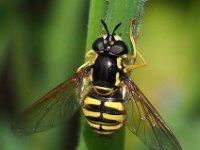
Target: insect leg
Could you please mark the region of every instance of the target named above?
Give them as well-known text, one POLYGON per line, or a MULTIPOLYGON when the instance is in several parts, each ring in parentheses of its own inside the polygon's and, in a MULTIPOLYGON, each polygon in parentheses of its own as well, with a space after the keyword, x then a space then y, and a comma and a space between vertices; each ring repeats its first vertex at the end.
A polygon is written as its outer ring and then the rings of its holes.
MULTIPOLYGON (((142 62, 143 63, 136 63, 138 64, 132 63, 134 64, 128 65, 126 65, 126 70, 129 71, 130 71, 137 68, 143 67, 147 65, 145 60, 141 54, 140 55, 139 51, 136 51, 136 54, 141 58, 142 62)), ((133 63, 135 60, 135 56, 130 56, 125 59, 129 60, 133 60, 133 63)))
POLYGON ((81 69, 92 64, 93 64, 93 63, 97 56, 95 52, 92 50, 91 50, 87 52, 85 56, 86 62, 77 69, 77 72, 81 69))
POLYGON ((144 58, 143 57, 136 48, 135 40, 134 39, 133 32, 134 24, 136 19, 134 18, 132 21, 130 28, 130 38, 134 51, 133 55, 129 56, 128 55, 125 59, 127 60, 125 61, 132 60, 133 62, 134 63, 130 65, 126 65, 126 69, 127 71, 131 71, 131 70, 145 66, 146 66, 146 62, 144 58), (135 64, 135 61, 137 57, 137 55, 141 58, 142 62, 143 63, 135 64))
POLYGON ((87 52, 85 56, 86 61, 94 61, 94 60, 96 57, 96 52, 95 54, 94 50, 91 50, 87 52))

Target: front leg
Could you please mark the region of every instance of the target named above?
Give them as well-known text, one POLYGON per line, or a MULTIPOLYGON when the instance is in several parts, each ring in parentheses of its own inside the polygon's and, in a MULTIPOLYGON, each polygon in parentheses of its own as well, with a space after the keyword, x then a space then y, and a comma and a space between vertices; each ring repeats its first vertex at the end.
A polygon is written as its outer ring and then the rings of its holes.
POLYGON ((91 66, 94 62, 97 56, 97 54, 93 51, 95 50, 91 50, 87 52, 85 56, 85 58, 86 62, 78 68, 76 72, 80 71, 81 69, 86 67, 87 66, 91 66))
POLYGON ((125 61, 131 61, 132 59, 133 63, 134 64, 126 65, 125 66, 125 70, 128 72, 132 71, 134 69, 146 66, 147 65, 145 60, 141 54, 140 55, 139 51, 136 51, 136 53, 137 55, 127 56, 129 57, 125 58, 125 61), (135 63, 137 56, 138 55, 139 56, 142 61, 142 63, 135 63))
POLYGON ((133 47, 133 51, 134 51, 133 55, 125 57, 124 60, 124 62, 131 61, 132 61, 132 64, 128 65, 125 64, 125 71, 129 72, 133 70, 134 69, 139 68, 145 66, 146 66, 146 62, 144 58, 143 57, 136 48, 135 39, 134 41, 133 31, 135 20, 134 18, 130 27, 130 39, 133 47), (137 56, 138 55, 142 61, 142 63, 137 63, 137 64, 135 63, 137 56))

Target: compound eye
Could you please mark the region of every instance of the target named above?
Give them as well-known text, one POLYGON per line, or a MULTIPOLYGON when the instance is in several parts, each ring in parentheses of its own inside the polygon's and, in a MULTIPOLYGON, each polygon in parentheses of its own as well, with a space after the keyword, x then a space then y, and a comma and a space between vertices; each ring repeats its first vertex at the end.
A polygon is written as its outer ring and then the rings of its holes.
POLYGON ((123 41, 116 41, 114 45, 111 47, 110 52, 111 53, 114 55, 123 55, 128 53, 128 49, 126 45, 123 41))
POLYGON ((96 39, 93 44, 92 48, 94 49, 92 50, 99 51, 103 51, 104 49, 104 42, 103 44, 104 40, 101 36, 101 38, 96 39))

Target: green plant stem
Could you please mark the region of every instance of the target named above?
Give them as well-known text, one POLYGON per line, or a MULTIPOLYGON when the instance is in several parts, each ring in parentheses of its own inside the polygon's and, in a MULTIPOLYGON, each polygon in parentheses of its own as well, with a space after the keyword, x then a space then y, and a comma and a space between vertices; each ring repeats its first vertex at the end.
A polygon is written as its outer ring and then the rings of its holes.
MULTIPOLYGON (((86 51, 90 50, 92 46, 93 41, 97 38, 99 37, 102 32, 102 25, 100 22, 101 18, 105 20, 108 26, 109 30, 113 30, 116 24, 120 23, 121 21, 122 25, 116 33, 121 35, 123 39, 127 44, 130 43, 129 32, 130 25, 133 18, 137 18, 136 26, 134 29, 134 34, 136 35, 138 31, 139 24, 141 19, 141 17, 140 17, 143 12, 143 0, 128 0, 124 1, 118 0, 113 0, 97 1, 91 0, 90 7, 88 30, 86 51)), ((94 132, 91 128, 90 129, 88 125, 85 120, 83 127, 82 125, 81 139, 80 144, 78 149, 81 150, 85 149, 90 150, 104 150, 102 149, 111 150, 122 150, 124 149, 124 145, 125 129, 123 128, 119 131, 113 135, 107 138, 103 137, 102 137, 94 132)), ((130 51, 132 48, 129 46, 130 51)))
POLYGON ((105 1, 99 1, 91 0, 90 5, 89 15, 88 26, 87 40, 86 47, 86 51, 89 51, 91 48, 92 44, 97 37, 99 37, 99 36, 101 32, 100 32, 102 28, 102 26, 100 22, 100 19, 102 19, 106 12, 104 8, 106 7, 106 5, 105 1))

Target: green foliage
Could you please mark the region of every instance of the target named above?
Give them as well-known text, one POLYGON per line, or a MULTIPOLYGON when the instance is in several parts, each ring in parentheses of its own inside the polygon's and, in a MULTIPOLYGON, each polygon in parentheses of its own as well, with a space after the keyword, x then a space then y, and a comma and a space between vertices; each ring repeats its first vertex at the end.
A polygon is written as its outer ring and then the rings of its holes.
MULTIPOLYGON (((58 84, 66 79, 73 74, 77 67, 83 63, 85 51, 90 50, 92 43, 102 32, 102 25, 99 19, 104 19, 111 31, 115 25, 122 21, 122 24, 116 33, 121 34, 126 43, 129 43, 129 29, 132 18, 136 17, 137 21, 134 36, 139 30, 143 8, 144 0, 139 1, 133 0, 106 0, 102 1, 94 0, 89 1, 85 0, 80 1, 76 0, 72 1, 66 0, 51 1, 27 0, 17 0, 13 1, 1 0, 0 5, 0 132, 0 149, 3 150, 69 150, 73 150, 77 146, 79 150, 98 149, 120 149, 131 150, 135 149, 142 150, 147 148, 132 134, 128 131, 125 136, 125 129, 121 130, 112 137, 105 139, 96 134, 88 126, 83 117, 80 124, 81 130, 78 129, 79 123, 79 114, 62 126, 42 133, 23 137, 13 135, 10 130, 10 125, 14 117, 33 102, 58 84), (76 142, 80 138, 80 143, 76 142)), ((199 108, 199 50, 200 46, 199 42, 200 24, 199 15, 200 11, 199 7, 199 1, 195 0, 191 0, 186 3, 179 3, 179 1, 149 1, 145 9, 145 15, 141 32, 140 37, 137 41, 137 45, 147 62, 149 66, 143 69, 134 71, 134 80, 158 110, 169 125, 179 140, 184 150, 196 149, 200 149, 200 145, 198 141, 200 139, 199 108)))

